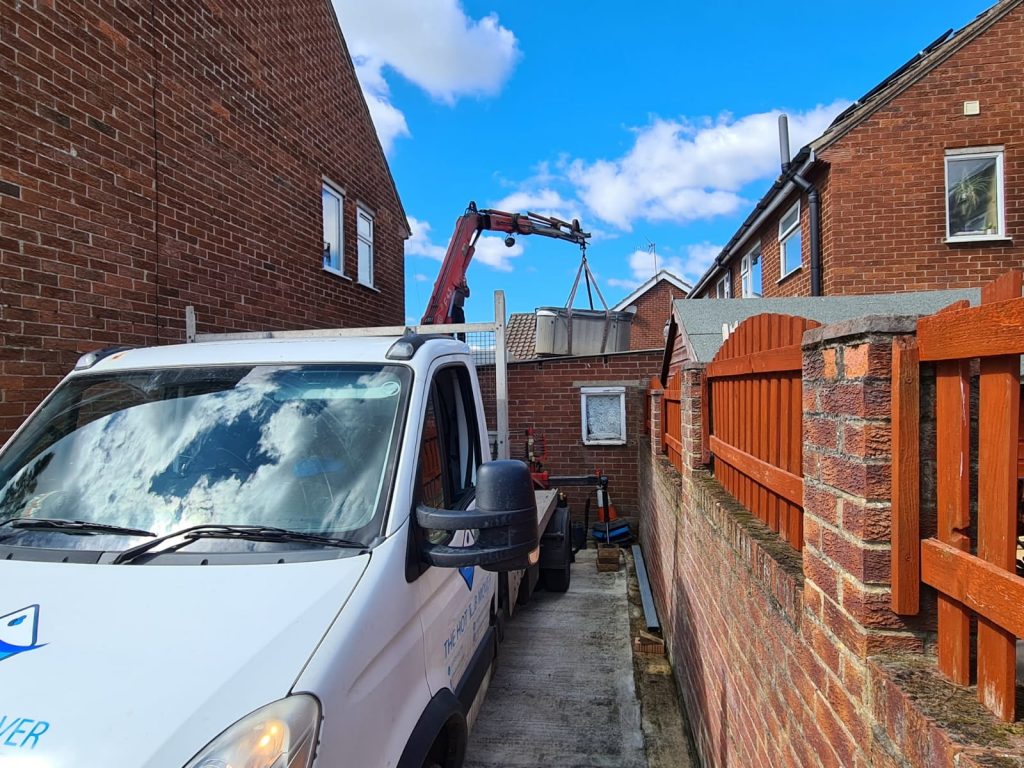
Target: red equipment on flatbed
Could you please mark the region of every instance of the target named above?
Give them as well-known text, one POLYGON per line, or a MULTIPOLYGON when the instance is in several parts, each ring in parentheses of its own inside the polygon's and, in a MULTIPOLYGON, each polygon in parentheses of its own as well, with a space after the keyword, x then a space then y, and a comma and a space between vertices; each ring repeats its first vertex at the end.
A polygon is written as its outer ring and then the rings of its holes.
POLYGON ((457 219, 454 231, 421 324, 443 324, 451 322, 451 310, 456 289, 463 281, 475 250, 475 244, 480 234, 485 231, 506 232, 505 244, 509 247, 515 245, 515 235, 540 235, 577 243, 585 253, 586 241, 591 235, 581 230, 578 220, 567 222, 529 212, 522 214, 487 209, 478 210, 474 202, 470 202, 466 212, 457 219))

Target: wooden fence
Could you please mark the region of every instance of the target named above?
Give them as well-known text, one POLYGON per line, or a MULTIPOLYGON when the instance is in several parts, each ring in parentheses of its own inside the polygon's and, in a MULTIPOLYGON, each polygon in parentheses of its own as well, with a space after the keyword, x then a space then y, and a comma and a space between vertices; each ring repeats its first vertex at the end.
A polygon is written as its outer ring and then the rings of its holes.
POLYGON ((763 314, 746 320, 730 335, 706 370, 704 396, 709 418, 704 419, 708 449, 714 458, 713 473, 724 488, 744 506, 799 551, 802 547, 803 485, 802 452, 802 362, 801 341, 804 331, 821 325, 814 321, 785 315, 763 314))
POLYGON ((894 445, 893 539, 893 609, 898 613, 917 614, 921 582, 938 590, 938 662, 940 670, 958 685, 971 684, 971 618, 977 617, 976 675, 978 699, 1001 719, 1012 722, 1015 714, 1015 638, 1024 637, 1024 579, 1016 574, 1018 479, 1020 472, 1020 367, 1024 344, 1024 302, 1020 272, 1011 272, 983 289, 981 306, 970 308, 962 302, 919 322, 916 341, 894 347, 893 433, 894 445), (937 535, 922 542, 919 535, 917 430, 918 362, 935 362, 936 385, 937 535), (971 360, 979 359, 977 410, 972 414, 971 360), (976 479, 972 482, 971 430, 974 417, 977 421, 976 479), (972 502, 976 503, 976 526, 972 526, 972 502), (972 485, 978 490, 975 499, 971 497, 972 485))
POLYGON ((665 388, 662 400, 662 447, 672 465, 680 472, 683 472, 683 447, 681 439, 682 430, 681 415, 681 374, 678 370, 669 380, 665 388))

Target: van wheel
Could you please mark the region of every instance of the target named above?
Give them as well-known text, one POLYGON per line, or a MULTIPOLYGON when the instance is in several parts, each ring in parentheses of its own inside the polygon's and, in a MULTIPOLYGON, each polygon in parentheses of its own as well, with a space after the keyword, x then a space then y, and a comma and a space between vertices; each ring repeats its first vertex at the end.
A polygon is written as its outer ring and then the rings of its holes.
POLYGON ((556 511, 557 518, 553 522, 562 535, 562 541, 557 562, 561 563, 561 567, 542 569, 541 576, 545 590, 550 592, 563 593, 567 591, 570 585, 572 554, 571 527, 568 508, 561 508, 556 511))

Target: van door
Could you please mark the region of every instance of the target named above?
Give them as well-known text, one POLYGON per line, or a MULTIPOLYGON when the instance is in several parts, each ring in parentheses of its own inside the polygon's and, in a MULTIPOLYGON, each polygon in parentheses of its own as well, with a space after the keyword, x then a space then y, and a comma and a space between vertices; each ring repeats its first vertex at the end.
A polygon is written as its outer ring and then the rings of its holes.
MULTIPOLYGON (((432 694, 446 688, 472 699, 494 647, 493 634, 490 630, 491 609, 496 583, 496 574, 472 567, 454 569, 430 567, 418 579, 424 606, 421 616, 424 631, 427 678, 432 694)), ((423 420, 416 502, 432 507, 452 510, 473 508, 477 469, 482 459, 480 432, 470 373, 464 364, 442 367, 434 373, 423 420)), ((474 542, 472 531, 447 532, 433 531, 434 542, 463 547, 474 542)))

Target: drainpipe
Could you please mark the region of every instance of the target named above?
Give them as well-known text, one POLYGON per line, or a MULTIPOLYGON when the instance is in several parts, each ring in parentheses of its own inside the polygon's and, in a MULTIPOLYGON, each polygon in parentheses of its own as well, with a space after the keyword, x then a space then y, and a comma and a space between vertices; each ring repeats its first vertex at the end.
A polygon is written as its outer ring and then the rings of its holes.
MULTIPOLYGON (((796 172, 792 177, 792 181, 807 195, 809 207, 810 243, 810 270, 811 296, 822 296, 821 266, 820 197, 818 190, 808 181, 796 172)), ((788 120, 785 114, 779 116, 780 147, 782 167, 782 172, 784 176, 790 169, 788 120)))

